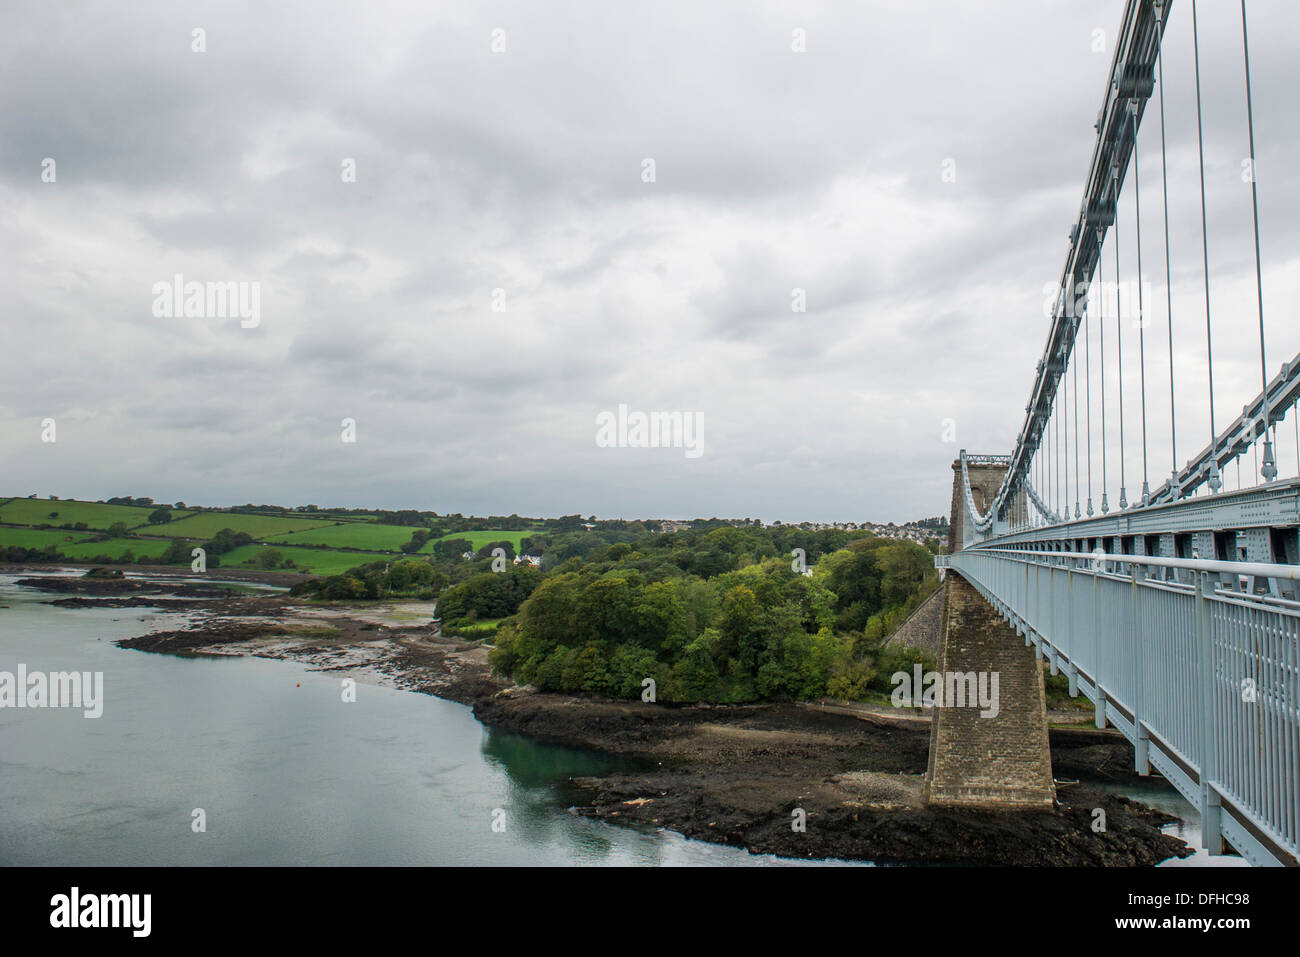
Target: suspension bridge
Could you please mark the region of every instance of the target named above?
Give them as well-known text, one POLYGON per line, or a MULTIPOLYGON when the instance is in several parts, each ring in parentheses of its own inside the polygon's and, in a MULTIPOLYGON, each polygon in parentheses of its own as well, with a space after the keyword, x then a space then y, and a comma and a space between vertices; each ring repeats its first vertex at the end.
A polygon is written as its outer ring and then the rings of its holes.
POLYGON ((1136 771, 1163 775, 1201 812, 1203 845, 1214 855, 1229 846, 1255 864, 1300 865, 1300 429, 1300 356, 1270 358, 1266 333, 1295 322, 1289 310, 1278 320, 1268 315, 1258 229, 1262 188, 1255 178, 1256 123, 1246 2, 1231 9, 1241 113, 1242 202, 1252 224, 1242 245, 1253 253, 1249 321, 1228 331, 1214 325, 1236 310, 1215 299, 1216 273, 1210 266, 1203 89, 1205 31, 1194 0, 1128 0, 1111 59, 1081 206, 1070 230, 1060 289, 1016 444, 1010 455, 961 455, 954 467, 951 551, 936 561, 945 571, 946 621, 940 656, 940 671, 1003 668, 1019 676, 1020 700, 999 731, 968 709, 938 709, 933 727, 927 794, 933 803, 1039 805, 1053 800, 1038 661, 1067 677, 1070 693, 1093 701, 1097 726, 1115 726, 1134 744, 1136 771), (1174 53, 1165 34, 1177 7, 1180 62, 1191 62, 1187 106, 1194 100, 1199 189, 1170 184, 1164 60, 1174 53), (1227 422, 1216 413, 1214 345, 1225 337, 1258 344, 1258 389, 1227 422), (1198 269, 1196 295, 1174 297, 1171 256, 1188 255, 1198 269), (1199 235, 1181 229, 1171 254, 1170 210, 1181 201, 1199 205, 1199 235), (1279 444, 1295 432, 1296 472, 1279 462, 1279 444), (1180 460, 1177 438, 1200 434, 1195 454, 1180 460), (1143 271, 1154 264, 1164 288, 1154 295, 1143 271), (1206 375, 1191 394, 1186 379, 1193 364, 1206 375), (1119 294, 1126 272, 1133 268, 1129 304, 1119 294), (1161 408, 1160 440, 1151 410, 1158 394, 1161 408))

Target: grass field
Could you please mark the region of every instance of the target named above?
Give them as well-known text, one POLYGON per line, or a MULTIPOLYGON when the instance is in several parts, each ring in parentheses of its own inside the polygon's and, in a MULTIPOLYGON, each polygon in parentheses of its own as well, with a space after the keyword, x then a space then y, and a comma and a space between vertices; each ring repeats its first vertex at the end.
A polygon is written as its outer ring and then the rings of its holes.
POLYGON ((374 553, 343 552, 320 549, 296 548, 291 546, 258 544, 242 546, 220 556, 220 568, 256 567, 256 556, 265 549, 272 548, 278 551, 287 559, 295 561, 296 570, 309 569, 313 574, 326 575, 339 574, 357 566, 375 561, 390 560, 393 556, 374 553))
POLYGON ((230 528, 237 532, 246 532, 257 541, 331 524, 330 520, 287 518, 272 516, 219 512, 203 512, 159 526, 153 526, 150 533, 173 537, 182 537, 202 541, 211 540, 221 529, 230 528))
MULTIPOLYGON (((218 512, 175 511, 176 519, 160 525, 148 525, 148 514, 154 509, 64 500, 0 498, 0 522, 22 527, 43 524, 86 523, 87 530, 44 529, 0 526, 0 547, 16 546, 43 549, 52 545, 65 559, 85 561, 102 555, 119 558, 130 549, 134 558, 160 556, 174 538, 198 544, 211 540, 221 529, 228 528, 251 535, 258 542, 220 556, 222 568, 256 567, 256 556, 266 547, 275 547, 300 570, 309 569, 313 574, 334 575, 368 562, 396 559, 401 545, 409 541, 415 528, 352 520, 341 521, 337 516, 320 515, 306 517, 218 512), (152 536, 145 539, 116 538, 101 542, 87 541, 94 533, 103 530, 121 521, 135 534, 152 536)), ((443 539, 466 538, 476 550, 491 542, 509 540, 518 551, 521 539, 531 532, 491 530, 447 534, 443 539)), ((432 550, 432 540, 420 552, 427 556, 432 550)))
POLYGON ((27 548, 44 548, 51 544, 62 552, 64 546, 86 539, 90 533, 83 531, 49 530, 26 528, 0 527, 0 547, 17 546, 27 548))
POLYGON ((128 549, 136 559, 145 556, 152 558, 158 558, 170 545, 169 541, 137 539, 113 538, 100 542, 85 542, 58 546, 58 551, 69 559, 86 561, 104 554, 115 560, 119 560, 128 549))
MULTIPOLYGON (((116 522, 123 522, 130 528, 147 524, 148 516, 153 509, 140 507, 112 505, 69 500, 51 501, 47 499, 16 498, 0 506, 0 523, 27 525, 76 523, 83 522, 91 529, 106 529, 116 522), (57 513, 57 517, 50 517, 52 512, 57 513)), ((190 511, 174 511, 175 516, 192 515, 190 511)))
POLYGON ((468 625, 458 626, 444 624, 442 630, 445 635, 475 640, 492 638, 496 636, 501 618, 468 625))
MULTIPOLYGON (((510 541, 517 552, 519 550, 521 539, 535 533, 527 531, 504 531, 484 530, 453 533, 447 535, 438 540, 461 538, 471 540, 476 551, 492 541, 510 541)), ((432 540, 421 549, 422 553, 432 552, 432 540)))
POLYGON ((334 525, 278 536, 271 540, 291 545, 323 545, 338 548, 353 548, 369 550, 398 551, 401 545, 410 540, 414 528, 408 527, 358 522, 349 522, 341 525, 334 525))

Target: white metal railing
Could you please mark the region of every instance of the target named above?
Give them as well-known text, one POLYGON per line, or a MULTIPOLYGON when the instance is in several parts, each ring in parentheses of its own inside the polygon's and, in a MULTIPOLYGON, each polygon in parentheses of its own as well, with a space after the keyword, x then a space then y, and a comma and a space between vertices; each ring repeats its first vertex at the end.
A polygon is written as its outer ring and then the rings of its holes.
POLYGON ((1110 721, 1134 742, 1139 772, 1154 764, 1202 813, 1205 844, 1217 851, 1220 835, 1255 863, 1300 863, 1300 603, 1256 592, 1262 582, 1300 579, 1300 566, 1120 554, 1011 549, 983 546, 947 555, 943 564, 962 574, 1058 670, 1068 674, 1072 693, 1083 692, 1096 704, 1099 726, 1110 721))

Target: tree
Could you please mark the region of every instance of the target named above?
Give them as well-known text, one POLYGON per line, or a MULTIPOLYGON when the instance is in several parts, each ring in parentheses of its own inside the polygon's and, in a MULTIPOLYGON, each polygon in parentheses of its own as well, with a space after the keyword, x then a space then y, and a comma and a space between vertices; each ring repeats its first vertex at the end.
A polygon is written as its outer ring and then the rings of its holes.
POLYGON ((352 600, 366 597, 366 588, 364 582, 354 577, 345 575, 332 577, 328 582, 323 592, 325 598, 333 600, 352 600))
POLYGON ((734 658, 739 656, 742 646, 748 646, 758 627, 759 617, 763 609, 752 590, 744 586, 736 586, 728 591, 722 598, 722 617, 719 628, 722 638, 720 650, 725 657, 734 658))
POLYGON ((632 638, 639 644, 665 656, 669 656, 679 650, 691 636, 687 630, 685 612, 677 598, 675 585, 671 582, 652 582, 642 591, 634 609, 635 618, 632 638))
POLYGON ((632 612, 639 597, 639 589, 625 578, 612 576, 593 581, 583 589, 577 601, 577 632, 566 643, 582 644, 589 640, 611 646, 620 645, 634 638, 636 621, 632 612))
POLYGON ((721 697, 721 684, 717 658, 721 637, 716 629, 708 628, 686 646, 673 668, 671 690, 672 696, 677 700, 685 701, 716 700, 721 697))
POLYGON ((119 521, 111 524, 107 530, 109 537, 115 538, 128 536, 128 526, 123 522, 119 521))
POLYGON ((149 514, 148 519, 148 524, 163 524, 172 521, 172 515, 169 507, 164 506, 156 509, 149 514))
POLYGON ((446 561, 451 560, 473 550, 472 543, 469 539, 461 538, 453 538, 438 541, 433 544, 432 551, 436 559, 440 561, 446 561))
POLYGON ((501 540, 503 541, 490 542, 486 544, 476 552, 477 557, 481 558, 489 558, 493 557, 493 549, 500 548, 504 551, 506 560, 513 560, 516 554, 514 546, 512 542, 508 540, 501 540))
POLYGON ((252 537, 247 532, 237 532, 229 528, 219 530, 212 540, 204 545, 205 550, 209 556, 223 554, 241 546, 253 543, 252 537))
POLYGON ((577 616, 577 576, 572 574, 548 575, 519 609, 519 633, 521 637, 544 644, 553 644, 565 641, 574 642, 577 616))
POLYGON ((189 563, 191 559, 191 544, 181 539, 173 539, 158 561, 163 564, 182 564, 189 563))

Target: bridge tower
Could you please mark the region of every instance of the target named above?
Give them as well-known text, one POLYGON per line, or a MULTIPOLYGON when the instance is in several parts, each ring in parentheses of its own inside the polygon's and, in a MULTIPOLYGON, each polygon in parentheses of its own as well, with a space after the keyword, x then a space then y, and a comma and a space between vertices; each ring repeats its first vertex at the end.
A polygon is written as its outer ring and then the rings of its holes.
MULTIPOLYGON (((961 708, 948 700, 933 710, 928 766, 923 794, 929 804, 1018 808, 1053 808, 1055 795, 1051 766, 1042 672, 1033 650, 967 580, 950 568, 945 573, 944 613, 937 671, 947 685, 947 675, 975 675, 976 682, 997 676, 997 712, 968 701, 961 708)), ((1004 463, 982 463, 969 465, 970 486, 980 509, 993 500, 1007 467, 1004 463)), ((960 549, 967 535, 960 460, 954 463, 954 486, 950 524, 950 553, 960 549)))

